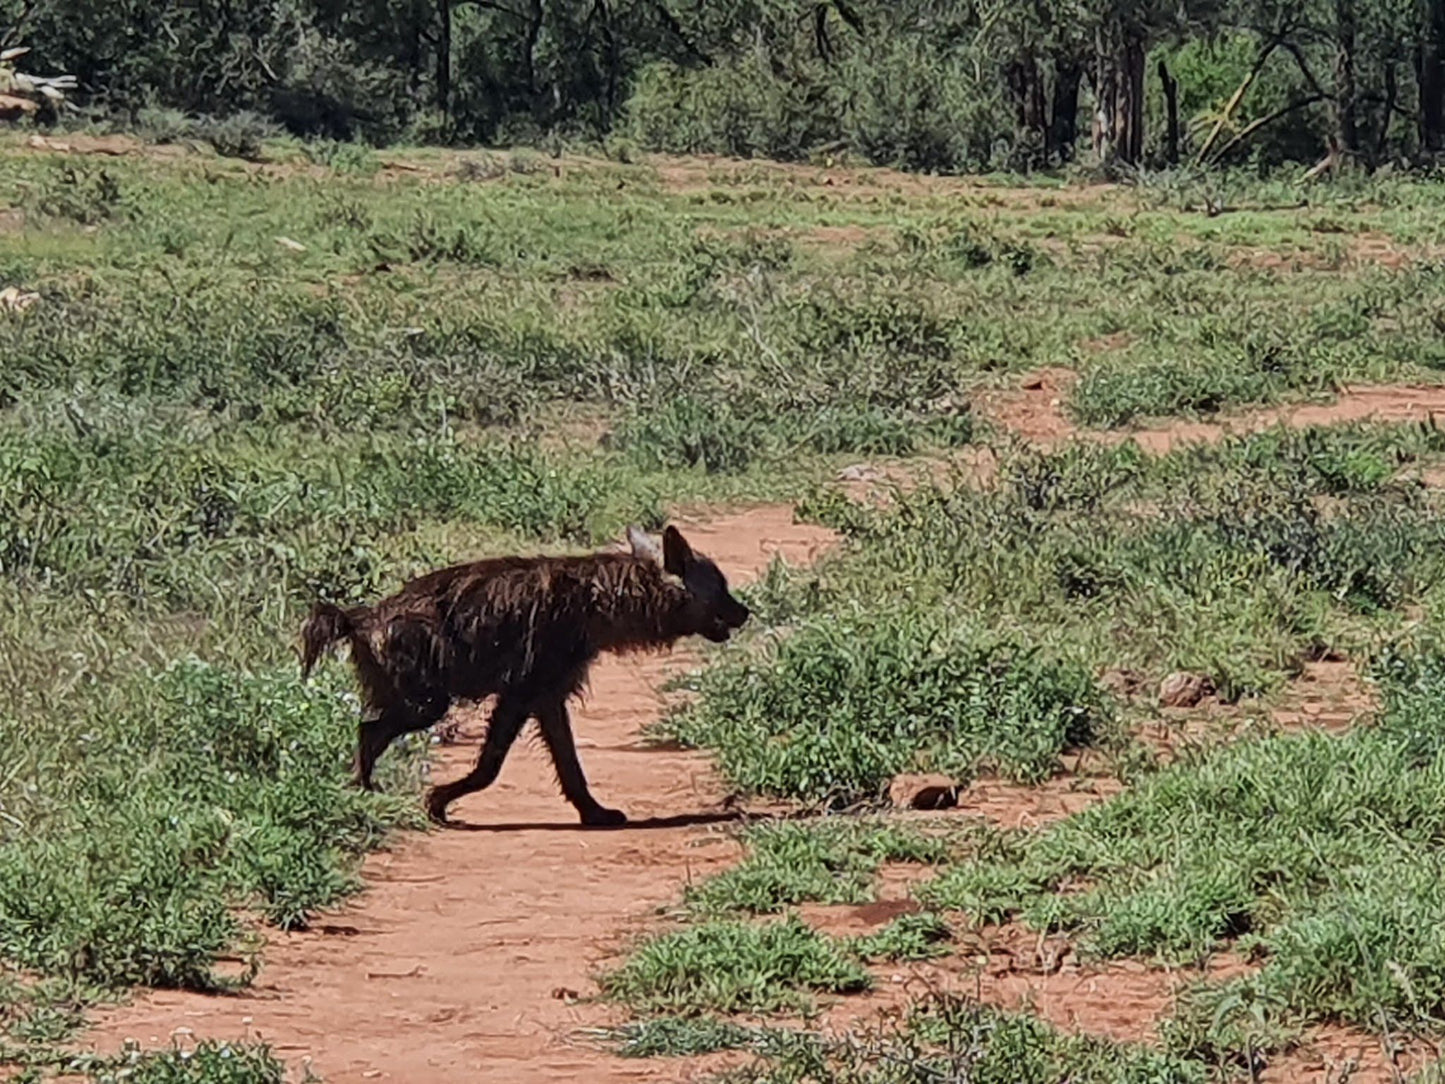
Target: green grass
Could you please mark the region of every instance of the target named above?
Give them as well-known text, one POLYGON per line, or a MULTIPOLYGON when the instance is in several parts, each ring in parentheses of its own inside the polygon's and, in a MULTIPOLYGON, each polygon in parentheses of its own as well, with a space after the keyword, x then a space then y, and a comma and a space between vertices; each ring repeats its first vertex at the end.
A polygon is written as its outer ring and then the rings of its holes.
POLYGON ((1201 1084, 1207 1079, 1205 1066, 1174 1055, 1088 1037, 1064 1035, 1028 1015, 1003 1013, 963 998, 936 995, 916 1007, 905 1019, 895 1024, 860 1027, 841 1036, 801 1033, 773 1035, 753 1063, 725 1078, 738 1084, 795 1084, 820 1080, 855 1081, 859 1084, 896 1084, 903 1081, 955 1080, 981 1084, 1201 1084))
POLYGON ((1363 1028, 1430 1029, 1445 1010, 1445 973, 1437 933, 1444 916, 1435 886, 1444 872, 1445 757, 1437 706, 1445 686, 1445 658, 1433 650, 1390 655, 1380 663, 1385 705, 1379 724, 1343 735, 1299 734, 1247 742, 1159 773, 1122 796, 1021 841, 1014 856, 952 868, 922 891, 932 905, 962 909, 985 921, 1019 915, 1038 928, 1070 931, 1085 950, 1106 956, 1145 955, 1189 959, 1232 945, 1263 955, 1264 967, 1236 984, 1278 1021, 1343 1021, 1363 1028), (1055 894, 1066 880, 1076 890, 1055 894))
POLYGON ((601 993, 639 1010, 658 1012, 764 1012, 811 1009, 815 993, 847 994, 869 989, 871 977, 845 950, 792 915, 781 921, 759 924, 726 919, 711 920, 648 940, 621 967, 600 977, 601 993))
POLYGON ((950 852, 948 841, 883 821, 869 823, 847 818, 814 823, 782 822, 759 824, 741 833, 748 853, 741 863, 692 887, 685 894, 686 902, 699 914, 771 914, 800 903, 846 904, 866 902, 874 898, 873 881, 882 862, 942 863, 950 852))

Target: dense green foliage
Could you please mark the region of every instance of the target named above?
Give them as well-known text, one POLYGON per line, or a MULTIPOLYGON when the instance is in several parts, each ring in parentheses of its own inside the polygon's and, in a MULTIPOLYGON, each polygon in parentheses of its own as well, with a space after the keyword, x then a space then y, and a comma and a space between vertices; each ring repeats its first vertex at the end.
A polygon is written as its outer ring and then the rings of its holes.
POLYGON ((9 0, 0 7, 0 28, 27 14, 20 29, 36 48, 30 68, 73 72, 92 105, 166 138, 208 138, 227 153, 255 155, 269 124, 331 139, 533 141, 554 135, 614 133, 653 149, 799 158, 821 148, 846 149, 869 161, 925 170, 1021 168, 1068 160, 1089 138, 1102 157, 1132 163, 1253 154, 1265 161, 1319 157, 1329 139, 1371 165, 1394 154, 1439 150, 1445 135, 1445 7, 1437 0, 1339 0, 1189 0, 1185 3, 1050 0, 1030 5, 980 0, 940 6, 923 0, 765 0, 721 6, 692 0, 520 0, 487 4, 455 0, 337 5, 308 0, 254 0, 241 4, 186 4, 157 0, 128 4, 37 5, 9 0), (1098 112, 1106 123, 1090 137, 1089 120, 1098 112))

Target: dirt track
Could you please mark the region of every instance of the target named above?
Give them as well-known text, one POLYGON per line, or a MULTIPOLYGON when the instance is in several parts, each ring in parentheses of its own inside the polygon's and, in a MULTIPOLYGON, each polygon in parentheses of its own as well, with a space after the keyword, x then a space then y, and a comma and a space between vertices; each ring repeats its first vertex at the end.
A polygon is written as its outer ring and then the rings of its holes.
MULTIPOLYGON (((607 1010, 571 1000, 593 992, 593 967, 622 946, 630 925, 676 897, 682 885, 736 859, 736 847, 720 829, 720 790, 704 756, 641 748, 636 735, 664 706, 657 686, 688 657, 680 651, 671 656, 603 660, 573 720, 584 765, 598 798, 627 812, 634 823, 617 831, 584 831, 558 793, 544 753, 519 742, 495 787, 459 802, 452 811, 460 827, 400 839, 395 850, 372 855, 363 866, 368 889, 305 934, 271 934, 261 975, 249 992, 231 998, 158 990, 102 1017, 85 1044, 109 1052, 131 1036, 148 1045, 167 1045, 171 1036, 264 1039, 299 1072, 307 1063, 330 1084, 369 1081, 599 1082, 678 1079, 678 1067, 662 1061, 618 1059, 569 1038, 570 1031, 608 1021, 607 1010)), ((832 541, 826 529, 795 523, 788 507, 763 507, 694 524, 680 520, 690 541, 739 583, 761 573, 776 552, 792 564, 808 563, 832 541)), ((475 756, 476 743, 465 739, 437 756, 432 775, 442 780, 464 773, 475 756)), ((462 732, 475 731, 479 721, 468 718, 462 732)))

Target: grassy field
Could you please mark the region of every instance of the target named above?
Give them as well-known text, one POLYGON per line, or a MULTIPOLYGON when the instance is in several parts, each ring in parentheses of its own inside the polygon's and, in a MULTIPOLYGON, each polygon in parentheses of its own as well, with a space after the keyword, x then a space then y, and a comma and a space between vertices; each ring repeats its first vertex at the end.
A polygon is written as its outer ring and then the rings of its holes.
MULTIPOLYGON (((1445 435, 1428 424, 1273 431, 1152 458, 1132 445, 1029 450, 974 405, 1042 365, 1079 372, 1063 411, 1091 429, 1325 396, 1344 382, 1431 381, 1445 361, 1445 189, 1398 179, 1333 190, 1219 182, 1226 213, 1206 215, 1200 187, 1078 188, 690 161, 617 162, 511 154, 389 156, 277 146, 263 166, 161 148, 114 156, 38 152, 13 139, 0 147, 0 283, 40 295, 21 311, 0 310, 0 904, 0 1059, 39 1074, 57 1066, 88 1005, 138 984, 212 988, 242 981, 254 935, 242 912, 288 927, 355 888, 356 859, 396 828, 415 826, 425 740, 382 762, 387 795, 360 795, 346 784, 355 708, 340 667, 302 685, 291 645, 312 599, 358 600, 434 564, 516 547, 571 548, 615 538, 627 521, 657 526, 674 505, 784 499, 843 533, 845 546, 813 571, 772 575, 746 593, 759 619, 696 683, 700 696, 657 731, 709 751, 739 791, 851 815, 748 830, 745 864, 688 892, 683 918, 603 979, 604 992, 640 1013, 621 1039, 631 1055, 746 1047, 758 1055, 743 1080, 914 1080, 950 1070, 972 1080, 1198 1080, 1235 1075, 1322 1023, 1388 1036, 1438 1036, 1445 1010, 1442 908, 1445 653, 1436 619, 1445 536, 1429 468, 1445 456, 1445 435), (943 959, 957 929, 1007 921, 1069 937, 1092 960, 1192 961, 1223 951, 1254 961, 1244 976, 1193 990, 1148 1049, 1080 1038, 984 1005, 940 998, 890 1034, 827 1035, 790 1022, 837 994, 867 990, 880 962, 943 959), (1138 736, 1159 680, 1175 669, 1206 674, 1223 702, 1277 703, 1309 659, 1350 658, 1380 691, 1378 718, 1350 733, 1260 735, 1164 763, 1138 736), (944 831, 856 818, 905 770, 1042 783, 1095 749, 1125 793, 1049 828, 1009 833, 948 817, 944 831), (990 447, 998 465, 986 487, 961 470, 876 507, 849 501, 831 481, 848 464, 954 453, 990 447), (797 906, 868 900, 879 866, 903 862, 937 871, 914 890, 926 909, 853 940, 810 928, 797 906), (1103 677, 1111 670, 1142 674, 1143 695, 1123 696, 1103 677)), ((79 1067, 100 1079, 271 1081, 281 1071, 266 1052, 207 1049, 184 1063, 161 1054, 79 1067)))

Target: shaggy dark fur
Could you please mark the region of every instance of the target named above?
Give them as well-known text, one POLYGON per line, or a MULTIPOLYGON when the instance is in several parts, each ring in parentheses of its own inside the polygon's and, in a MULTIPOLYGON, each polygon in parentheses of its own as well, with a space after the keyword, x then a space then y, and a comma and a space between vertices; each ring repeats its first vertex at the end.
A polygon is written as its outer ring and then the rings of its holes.
POLYGON ((399 734, 427 728, 443 718, 453 702, 498 697, 477 763, 466 777, 434 788, 426 799, 429 816, 444 824, 450 802, 492 784, 524 722, 535 716, 564 794, 587 826, 625 824, 625 814, 603 807, 592 797, 575 749, 566 702, 584 686, 590 665, 599 653, 665 648, 689 634, 723 642, 750 617, 748 608, 731 595, 725 577, 711 560, 695 553, 674 526, 664 531, 662 553, 641 530, 628 529, 632 553, 600 553, 571 557, 504 557, 451 567, 419 577, 376 605, 344 609, 328 604, 317 604, 302 629, 302 672, 305 677, 331 645, 346 640, 362 691, 363 709, 355 767, 357 784, 369 789, 375 760, 399 734))

